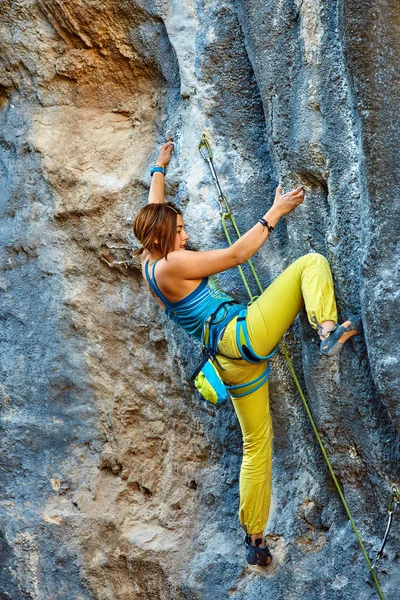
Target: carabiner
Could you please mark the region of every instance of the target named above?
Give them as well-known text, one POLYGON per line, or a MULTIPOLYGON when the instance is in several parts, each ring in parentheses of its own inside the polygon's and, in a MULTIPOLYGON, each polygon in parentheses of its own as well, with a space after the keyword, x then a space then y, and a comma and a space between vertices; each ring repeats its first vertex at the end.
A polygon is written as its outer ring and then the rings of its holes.
POLYGON ((223 194, 219 195, 218 200, 220 204, 220 209, 222 218, 224 219, 228 218, 232 221, 232 215, 230 207, 227 199, 225 195, 222 193, 223 194))
POLYGON ((203 133, 198 148, 204 160, 208 162, 212 161, 213 156, 211 148, 206 136, 207 135, 203 133), (205 148, 208 154, 207 156, 203 149, 204 148, 205 148))
POLYGON ((397 510, 397 505, 400 504, 400 493, 398 488, 396 484, 392 482, 392 494, 389 503, 388 509, 388 513, 393 513, 397 510))

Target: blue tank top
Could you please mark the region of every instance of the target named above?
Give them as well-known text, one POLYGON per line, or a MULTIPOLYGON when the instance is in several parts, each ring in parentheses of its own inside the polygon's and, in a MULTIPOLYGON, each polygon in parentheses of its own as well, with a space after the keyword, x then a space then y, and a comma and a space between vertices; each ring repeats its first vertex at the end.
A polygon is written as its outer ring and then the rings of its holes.
MULTIPOLYGON (((145 274, 149 285, 154 294, 162 301, 166 308, 164 313, 170 318, 198 340, 202 341, 204 324, 208 317, 210 317, 222 302, 233 302, 233 299, 219 288, 218 279, 214 276, 204 278, 195 290, 180 301, 172 303, 167 300, 160 290, 156 282, 154 272, 157 261, 153 263, 151 275, 149 269, 148 260, 145 264, 145 274)), ((235 303, 235 304, 223 307, 217 312, 213 327, 213 339, 217 341, 221 332, 232 319, 242 310, 247 307, 243 305, 235 303)))

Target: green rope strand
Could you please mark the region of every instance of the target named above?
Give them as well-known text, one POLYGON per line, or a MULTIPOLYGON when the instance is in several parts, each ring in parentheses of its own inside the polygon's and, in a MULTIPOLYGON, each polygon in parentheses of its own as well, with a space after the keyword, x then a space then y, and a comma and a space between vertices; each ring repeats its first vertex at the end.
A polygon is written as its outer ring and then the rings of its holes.
MULTIPOLYGON (((285 345, 281 340, 279 344, 282 350, 304 406, 327 466, 335 485, 356 537, 372 576, 381 600, 385 600, 374 570, 365 549, 353 518, 330 462, 309 407, 294 369, 285 345)), ((236 236, 241 237, 238 227, 232 213, 224 213, 222 216, 222 224, 229 246, 233 245, 225 221, 229 218, 235 230, 236 236)), ((238 266, 242 279, 251 302, 257 298, 252 294, 247 280, 242 267, 238 266)), ((264 291, 251 260, 247 261, 248 262, 260 292, 264 291)))
POLYGON ((373 578, 380 598, 381 600, 385 600, 378 581, 361 539, 354 521, 347 503, 345 499, 326 452, 322 441, 316 426, 307 402, 295 372, 286 348, 283 342, 281 340, 280 345, 283 352, 290 370, 308 416, 322 453, 343 505, 353 529, 363 554, 373 578))
MULTIPOLYGON (((373 568, 367 554, 350 511, 332 467, 303 392, 295 372, 289 354, 282 340, 280 345, 303 403, 305 409, 329 471, 351 524, 374 581, 381 600, 385 600, 373 568)), ((226 225, 226 220, 229 219, 233 227, 238 238, 242 236, 241 235, 231 211, 228 201, 222 192, 212 162, 212 151, 205 134, 203 134, 199 145, 199 149, 203 157, 208 164, 218 189, 218 198, 222 212, 222 225, 229 245, 232 246, 232 241, 226 225)), ((245 287, 250 299, 250 303, 256 300, 257 296, 253 296, 245 274, 241 266, 239 266, 239 271, 245 287)), ((260 292, 264 291, 251 260, 247 261, 251 270, 260 292)))
MULTIPOLYGON (((232 245, 232 241, 225 222, 228 217, 235 230, 235 232, 238 238, 242 236, 241 235, 234 219, 232 213, 224 213, 222 216, 222 225, 227 239, 230 246, 232 245)), ((242 267, 238 264, 238 268, 247 292, 249 296, 251 303, 259 296, 253 296, 242 267)), ((263 289, 251 259, 247 261, 248 266, 249 265, 260 291, 262 294, 263 289)))
MULTIPOLYGON (((240 237, 240 234, 238 229, 232 218, 232 214, 226 213, 222 215, 222 225, 227 239, 230 246, 232 245, 232 241, 229 233, 226 226, 225 219, 229 218, 234 225, 237 236, 240 237)), ((238 265, 238 269, 239 271, 247 292, 251 301, 256 300, 253 296, 242 267, 241 265, 238 265)), ((249 263, 252 261, 248 261, 249 263)))

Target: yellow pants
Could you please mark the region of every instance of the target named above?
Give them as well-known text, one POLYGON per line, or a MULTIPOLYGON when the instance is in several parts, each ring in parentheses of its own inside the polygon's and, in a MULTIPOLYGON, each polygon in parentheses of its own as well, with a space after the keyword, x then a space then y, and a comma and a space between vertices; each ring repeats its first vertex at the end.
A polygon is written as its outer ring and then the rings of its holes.
MULTIPOLYGON (((329 320, 337 322, 337 316, 332 277, 328 261, 322 255, 314 253, 305 255, 297 260, 280 275, 274 281, 255 302, 248 307, 246 322, 252 347, 258 355, 268 355, 273 350, 304 304, 312 328, 317 328, 317 324, 329 320)), ((243 458, 240 476, 240 498, 239 519, 248 534, 263 532, 267 522, 270 508, 272 471, 272 444, 273 432, 269 406, 268 380, 262 387, 246 396, 239 398, 231 397, 241 427, 243 439, 243 458)), ((254 379, 264 372, 267 363, 251 364, 244 359, 236 360, 241 356, 236 343, 236 317, 228 325, 218 347, 217 358, 223 370, 219 369, 222 379, 231 385, 241 384, 254 379)))

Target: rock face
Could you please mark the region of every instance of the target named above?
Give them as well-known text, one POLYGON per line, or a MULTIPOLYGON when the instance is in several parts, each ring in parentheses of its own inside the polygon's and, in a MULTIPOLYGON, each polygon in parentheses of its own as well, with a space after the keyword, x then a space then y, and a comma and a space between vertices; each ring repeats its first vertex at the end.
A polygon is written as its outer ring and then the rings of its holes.
MULTIPOLYGON (((267 283, 295 258, 309 251, 322 252, 331 262, 341 316, 362 311, 366 338, 349 343, 339 359, 321 360, 303 315, 285 337, 328 453, 369 555, 374 558, 384 534, 391 482, 399 479, 399 348, 396 328, 399 256, 397 251, 399 178, 398 144, 400 17, 398 2, 295 0, 180 2, 109 0, 4 0, 0 6, 1 380, 2 450, 1 455, 0 600, 73 600, 290 599, 371 600, 379 595, 366 581, 369 572, 318 448, 282 354, 275 357, 270 382, 275 437, 273 506, 267 532, 275 560, 267 571, 245 565, 242 534, 237 518, 241 437, 233 410, 228 403, 216 409, 198 400, 187 377, 200 349, 162 315, 144 289, 137 262, 132 259, 131 223, 137 210, 146 202, 150 167, 165 136, 173 134, 177 147, 167 175, 167 197, 183 205, 192 240, 199 249, 224 246, 214 187, 196 147, 204 130, 212 143, 220 179, 242 230, 252 225, 271 203, 277 181, 286 189, 303 184, 307 194, 304 204, 282 222, 254 260, 262 280, 267 283)), ((398 599, 400 523, 396 517, 377 573, 386 600, 398 599)), ((235 271, 220 278, 226 289, 245 299, 240 279, 235 271)))

